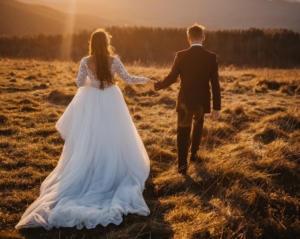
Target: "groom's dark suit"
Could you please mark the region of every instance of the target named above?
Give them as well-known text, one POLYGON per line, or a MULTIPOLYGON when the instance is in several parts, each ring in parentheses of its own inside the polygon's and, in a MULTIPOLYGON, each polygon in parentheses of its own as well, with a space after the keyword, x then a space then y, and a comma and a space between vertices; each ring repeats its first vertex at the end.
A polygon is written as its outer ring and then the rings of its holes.
POLYGON ((220 110, 221 106, 221 100, 220 87, 218 77, 218 66, 215 54, 208 51, 199 45, 192 45, 189 49, 181 51, 177 53, 170 73, 161 81, 154 84, 155 90, 159 90, 167 87, 175 82, 179 75, 181 79, 180 86, 176 108, 178 115, 177 142, 178 154, 179 172, 186 173, 187 163, 187 157, 190 138, 191 126, 193 120, 193 126, 191 152, 192 154, 196 154, 201 142, 203 126, 203 118, 205 113, 210 113, 211 109, 210 105, 211 97, 210 84, 212 89, 213 109, 216 110, 220 110))

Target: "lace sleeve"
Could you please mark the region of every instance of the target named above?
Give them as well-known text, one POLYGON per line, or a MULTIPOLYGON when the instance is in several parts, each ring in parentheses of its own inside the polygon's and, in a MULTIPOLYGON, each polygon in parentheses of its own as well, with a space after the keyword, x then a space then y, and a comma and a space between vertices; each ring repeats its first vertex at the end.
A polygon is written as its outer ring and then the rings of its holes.
POLYGON ((84 59, 82 59, 80 64, 77 77, 76 81, 76 85, 79 87, 81 87, 85 85, 87 76, 87 72, 86 67, 84 61, 84 59))
POLYGON ((115 61, 113 65, 113 72, 115 72, 119 75, 121 79, 130 84, 135 84, 144 83, 149 81, 149 79, 145 77, 131 76, 126 70, 124 66, 120 60, 119 58, 115 58, 115 61))

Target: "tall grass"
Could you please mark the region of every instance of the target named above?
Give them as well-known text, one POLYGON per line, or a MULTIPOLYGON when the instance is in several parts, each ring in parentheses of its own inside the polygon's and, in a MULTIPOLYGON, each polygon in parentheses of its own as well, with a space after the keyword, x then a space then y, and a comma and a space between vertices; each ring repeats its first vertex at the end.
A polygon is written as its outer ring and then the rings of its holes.
MULTIPOLYGON (((0 215, 0 238, 81 238, 109 238, 113 239, 146 238, 179 238, 263 238, 299 238, 300 230, 299 208, 300 204, 300 142, 300 70, 292 70, 221 68, 220 72, 223 106, 219 123, 213 122, 207 117, 199 156, 202 160, 189 165, 188 176, 177 175, 176 142, 176 114, 174 107, 177 95, 178 84, 174 84, 168 89, 156 92, 144 85, 127 85, 119 81, 118 85, 121 89, 135 124, 141 136, 151 160, 151 172, 143 195, 152 213, 148 216, 126 215, 121 225, 79 230, 72 228, 63 228, 47 231, 41 228, 17 231, 13 228, 25 210, 38 196, 41 183, 57 164, 64 143, 55 129, 54 125, 76 92, 75 80, 78 65, 71 62, 52 62, 29 60, 0 60, 0 71, 0 215)), ((130 65, 126 67, 130 73, 150 77, 161 78, 168 72, 167 68, 145 67, 130 65)))

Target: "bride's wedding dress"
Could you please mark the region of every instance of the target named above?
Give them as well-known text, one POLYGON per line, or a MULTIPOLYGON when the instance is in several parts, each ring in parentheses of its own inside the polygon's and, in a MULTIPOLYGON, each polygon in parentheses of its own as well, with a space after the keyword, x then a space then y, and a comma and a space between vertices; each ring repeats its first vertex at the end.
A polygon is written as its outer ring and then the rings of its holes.
MULTIPOLYGON (((143 144, 132 120, 120 90, 117 85, 106 86, 104 90, 99 89, 100 82, 93 75, 87 64, 87 58, 82 58, 76 83, 80 87, 72 101, 56 124, 56 128, 65 140, 65 144, 60 158, 56 167, 44 181, 41 186, 39 198, 29 206, 16 226, 17 229, 23 228, 42 227, 49 229, 56 227, 94 228, 99 224, 105 226, 110 223, 121 224, 123 214, 134 213, 146 216, 149 211, 142 194, 145 182, 149 174, 149 159, 143 144)), ((131 76, 127 73, 122 63, 117 57, 113 57, 111 69, 112 75, 118 74, 123 80, 129 83, 140 83, 147 82, 148 78, 131 76)))

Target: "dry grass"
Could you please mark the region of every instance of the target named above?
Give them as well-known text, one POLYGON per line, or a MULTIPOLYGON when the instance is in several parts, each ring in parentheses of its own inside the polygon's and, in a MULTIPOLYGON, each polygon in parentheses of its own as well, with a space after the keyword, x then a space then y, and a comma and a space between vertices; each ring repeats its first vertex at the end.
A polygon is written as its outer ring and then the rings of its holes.
MULTIPOLYGON (((47 231, 41 228, 16 231, 14 227, 27 207, 38 196, 40 184, 57 163, 63 146, 63 141, 53 126, 77 91, 74 81, 78 67, 75 63, 10 60, 0 60, 0 195, 0 238, 109 238, 114 239, 145 238, 185 238, 299 238, 300 232, 300 188, 299 184, 300 178, 300 70, 242 69, 226 68, 220 69, 223 103, 222 118, 218 124, 206 119, 202 145, 200 155, 202 161, 190 166, 186 178, 176 173, 176 113, 174 109, 178 86, 174 85, 167 90, 156 92, 144 86, 135 86, 119 83, 132 116, 149 154, 151 161, 151 173, 146 185, 144 196, 151 210, 151 215, 147 217, 132 215, 124 216, 124 221, 120 226, 110 225, 105 228, 101 226, 91 230, 84 229, 79 231, 73 228, 64 228, 47 231)), ((169 71, 165 68, 146 68, 138 66, 128 66, 129 73, 161 78, 169 71)))

